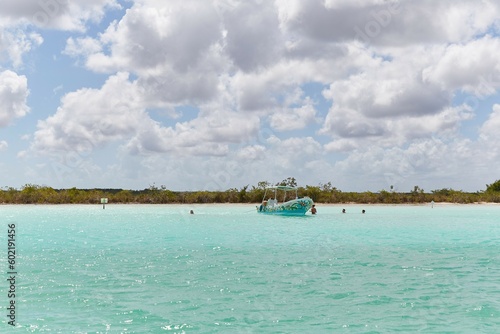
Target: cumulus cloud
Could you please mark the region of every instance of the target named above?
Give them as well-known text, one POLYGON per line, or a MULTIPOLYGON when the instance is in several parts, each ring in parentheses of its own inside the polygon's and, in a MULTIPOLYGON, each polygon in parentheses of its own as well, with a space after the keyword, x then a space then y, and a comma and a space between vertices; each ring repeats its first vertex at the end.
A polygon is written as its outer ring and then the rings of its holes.
POLYGON ((284 28, 303 37, 321 42, 339 42, 355 39, 368 44, 383 46, 399 46, 420 43, 459 42, 469 40, 475 36, 486 32, 489 27, 496 22, 500 11, 500 7, 496 1, 484 1, 479 4, 473 0, 466 0, 458 2, 450 0, 436 2, 429 0, 415 1, 409 0, 389 1, 325 1, 317 0, 305 2, 296 0, 292 1, 276 0, 280 15, 281 23, 284 28))
POLYGON ((173 152, 183 155, 225 155, 228 151, 228 144, 241 142, 255 135, 259 124, 258 118, 245 116, 228 111, 206 111, 189 121, 176 123, 173 127, 166 127, 153 120, 146 111, 147 104, 142 99, 142 88, 137 85, 137 81, 130 81, 128 73, 122 72, 109 78, 100 89, 84 88, 64 96, 56 113, 45 120, 39 122, 32 147, 33 151, 51 153, 62 151, 87 152, 115 141, 126 142, 125 147, 131 154, 139 154, 173 152))
POLYGON ((26 76, 18 74, 9 70, 0 72, 0 127, 4 127, 11 123, 13 119, 25 116, 30 110, 27 104, 27 99, 29 92, 27 85, 27 80, 26 76))
POLYGON ((478 96, 483 97, 494 94, 500 87, 500 60, 496 55, 500 54, 500 40, 489 35, 484 37, 464 44, 454 44, 447 46, 437 62, 431 65, 423 71, 423 79, 425 81, 437 84, 447 90, 452 90, 460 89, 478 96))
POLYGON ((243 148, 237 152, 239 158, 243 159, 244 160, 263 160, 264 155, 265 151, 265 147, 261 145, 254 145, 250 146, 247 146, 243 148))
POLYGON ((119 21, 115 21, 97 38, 83 37, 75 39, 68 39, 65 51, 66 54, 83 59, 88 69, 98 72, 111 73, 124 70, 138 76, 140 85, 144 87, 145 98, 159 105, 187 101, 204 101, 214 97, 217 92, 219 74, 227 67, 220 42, 222 34, 219 18, 211 2, 185 1, 172 1, 166 2, 150 0, 136 2, 119 21))
POLYGON ((5 0, 0 3, 0 18, 6 25, 29 24, 42 28, 46 28, 66 30, 78 30, 83 31, 86 29, 85 24, 88 21, 99 21, 104 15, 106 9, 111 8, 121 8, 116 0, 93 0, 89 1, 81 0, 70 1, 56 0, 42 0, 38 1, 22 0, 5 0))
POLYGON ((131 153, 138 154, 150 152, 172 152, 181 155, 209 156, 207 155, 224 156, 229 153, 229 143, 238 143, 247 141, 257 133, 259 123, 257 118, 251 118, 229 112, 212 112, 202 114, 190 121, 177 123, 172 127, 162 127, 156 123, 152 124, 146 131, 141 131, 127 144, 127 148, 131 153))
POLYGON ((0 151, 4 151, 8 148, 8 144, 5 140, 1 140, 0 143, 0 151))
POLYGON ((11 64, 16 68, 23 66, 23 57, 28 53, 43 43, 43 36, 38 32, 44 29, 54 29, 76 31, 85 31, 87 28, 86 23, 90 21, 97 22, 104 16, 106 10, 122 8, 116 0, 93 0, 89 1, 81 0, 72 1, 54 0, 42 0, 38 1, 22 0, 5 0, 0 2, 0 63, 11 64))
MULTIPOLYGON (((123 176, 150 172, 174 159, 179 159, 187 168, 171 165, 172 182, 184 175, 208 188, 228 186, 243 175, 253 180, 262 181, 261 177, 280 179, 296 175, 309 175, 317 169, 326 174, 355 175, 360 188, 375 179, 370 186, 383 188, 390 182, 406 187, 421 174, 436 178, 457 171, 441 160, 444 155, 457 164, 475 159, 474 149, 482 145, 461 136, 461 126, 480 113, 492 113, 484 124, 476 127, 480 143, 497 140, 498 106, 486 111, 457 103, 456 95, 467 93, 481 98, 498 93, 500 41, 493 28, 499 24, 500 4, 494 0, 393 1, 301 0, 252 1, 137 0, 102 32, 90 35, 82 34, 69 37, 63 52, 88 70, 110 76, 101 88, 82 88, 66 94, 52 116, 40 121, 33 139, 32 150, 48 153, 63 151, 86 152, 115 142, 123 161, 133 160, 141 172, 112 167, 123 176), (324 88, 320 95, 306 86, 311 83, 324 88), (182 113, 183 108, 190 108, 191 113, 182 113), (201 167, 205 175, 195 174, 201 167)), ((42 13, 54 15, 45 25, 33 19, 33 5, 4 2, 3 20, 25 21, 38 26, 85 31, 85 22, 100 19, 105 10, 117 7, 116 1, 104 0, 65 2, 57 3, 42 13), (70 19, 78 8, 82 12, 70 19)), ((21 55, 37 45, 36 34, 27 45, 15 54, 21 55)), ((17 114, 11 111, 5 125, 17 114)), ((10 59, 22 59, 12 54, 10 59)))
POLYGON ((267 141, 268 144, 272 153, 271 157, 277 171, 284 173, 287 171, 295 169, 297 174, 303 173, 304 169, 303 160, 316 159, 317 156, 321 154, 321 146, 313 137, 306 137, 302 138, 298 137, 294 137, 282 140, 275 136, 271 136, 267 141))
MULTIPOLYGON (((449 108, 453 94, 452 90, 446 89, 436 83, 430 83, 423 79, 423 73, 434 60, 434 55, 440 53, 440 48, 428 49, 413 49, 413 57, 400 57, 399 52, 393 52, 395 59, 387 60, 379 57, 363 66, 358 66, 358 72, 347 77, 342 80, 338 80, 330 84, 329 88, 323 91, 324 97, 332 101, 332 106, 319 133, 339 139, 354 139, 377 138, 376 143, 386 145, 401 145, 409 140, 447 131, 456 131, 460 122, 471 118, 471 113, 463 108, 453 109, 449 108)), ((357 147, 356 143, 351 140, 327 145, 330 150, 342 150, 348 147, 357 147)))
POLYGON ((184 71, 197 62, 220 37, 219 21, 215 11, 208 1, 201 3, 193 0, 164 2, 153 0, 144 0, 136 3, 119 22, 114 22, 100 37, 100 42, 110 46, 111 54, 97 54, 98 59, 89 59, 88 65, 93 68, 112 66, 118 69, 122 66, 127 66, 129 70, 136 72, 165 65, 169 66, 180 71, 184 71))
POLYGON ((40 34, 33 32, 28 33, 20 29, 2 29, 0 24, 0 62, 12 63, 15 68, 21 67, 24 55, 43 43, 43 39, 40 34))
POLYGON ((65 49, 63 52, 65 54, 74 57, 86 56, 101 52, 102 50, 102 44, 94 38, 86 37, 80 38, 76 38, 70 37, 67 41, 65 49))
POLYGON ((488 142, 496 143, 500 137, 500 104, 495 104, 493 107, 493 111, 487 120, 482 126, 480 130, 480 135, 482 139, 488 142))
POLYGON ((289 108, 277 111, 270 116, 270 124, 272 128, 281 131, 291 130, 302 129, 306 127, 311 123, 315 121, 316 112, 314 108, 311 104, 306 104, 302 106, 297 108, 289 108))
POLYGON ((39 152, 50 152, 60 150, 82 152, 87 151, 111 141, 129 137, 134 134, 140 124, 144 114, 137 99, 136 87, 133 83, 129 82, 127 73, 119 73, 118 75, 110 77, 100 90, 96 89, 84 88, 68 94, 62 98, 61 104, 56 113, 45 120, 39 122, 37 131, 35 131, 33 149, 39 152))
POLYGON ((251 71, 264 68, 279 61, 284 50, 284 39, 280 31, 278 17, 277 13, 272 2, 268 1, 244 1, 232 10, 228 10, 224 12, 224 27, 227 32, 225 41, 226 45, 226 49, 230 58, 238 68, 244 71, 251 71))
POLYGON ((378 63, 359 67, 359 73, 354 74, 343 80, 338 80, 330 85, 330 89, 324 92, 325 97, 332 99, 340 107, 354 109, 368 117, 374 118, 392 116, 415 116, 435 113, 449 103, 450 93, 435 85, 425 83, 422 79, 422 71, 425 65, 432 61, 432 53, 422 49, 413 51, 413 57, 401 57, 388 61, 379 58, 378 63))
POLYGON ((449 187, 466 187, 478 182, 478 175, 470 175, 470 180, 457 180, 454 176, 461 172, 473 173, 477 166, 473 162, 476 156, 469 141, 457 139, 453 140, 443 140, 435 138, 427 138, 414 141, 406 148, 396 146, 389 148, 372 147, 357 150, 335 165, 336 170, 339 174, 349 176, 347 181, 340 180, 342 186, 359 190, 366 189, 389 190, 392 186, 393 190, 407 192, 413 190, 414 186, 418 186, 427 191, 449 187), (470 165, 464 166, 462 160, 471 161, 470 165))
POLYGON ((299 181, 306 182, 308 176, 317 173, 318 160, 316 156, 320 154, 320 145, 311 138, 291 138, 287 140, 281 140, 275 137, 271 140, 272 146, 262 137, 262 143, 248 144, 243 143, 228 151, 226 155, 222 156, 213 155, 209 156, 205 155, 196 156, 187 154, 181 155, 172 152, 168 152, 160 155, 148 155, 141 158, 139 163, 131 164, 129 160, 134 156, 127 156, 126 163, 121 164, 120 175, 133 175, 133 179, 146 178, 154 181, 160 179, 174 189, 217 190, 224 190, 233 187, 239 187, 247 184, 254 185, 261 181, 277 182, 294 175, 299 181), (306 166, 302 164, 301 156, 307 157, 310 163, 306 166), (296 169, 291 176, 288 166, 292 166, 296 169), (291 148, 294 152, 293 156, 289 154, 291 148))

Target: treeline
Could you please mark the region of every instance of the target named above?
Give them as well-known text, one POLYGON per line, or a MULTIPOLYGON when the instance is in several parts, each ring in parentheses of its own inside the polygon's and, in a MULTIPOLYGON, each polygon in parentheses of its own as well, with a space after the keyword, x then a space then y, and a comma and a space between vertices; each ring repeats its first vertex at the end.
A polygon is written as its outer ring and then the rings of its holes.
MULTIPOLYGON (((105 189, 54 189, 50 187, 28 184, 19 189, 8 187, 0 190, 0 203, 11 204, 101 204, 101 198, 108 198, 109 203, 142 203, 146 204, 191 203, 259 203, 263 200, 265 188, 271 184, 263 180, 256 187, 247 185, 239 189, 233 188, 222 191, 172 191, 163 186, 157 187, 153 185, 143 190, 105 189)), ((378 192, 343 192, 332 186, 330 182, 316 186, 299 187, 298 193, 299 197, 309 196, 317 203, 356 203, 389 204, 404 204, 438 202, 460 203, 465 204, 479 202, 489 202, 500 203, 500 180, 488 186, 485 191, 471 193, 450 189, 443 189, 426 192, 417 186, 410 192, 399 192, 382 190, 378 192)), ((296 186, 295 179, 289 178, 277 184, 296 186)))

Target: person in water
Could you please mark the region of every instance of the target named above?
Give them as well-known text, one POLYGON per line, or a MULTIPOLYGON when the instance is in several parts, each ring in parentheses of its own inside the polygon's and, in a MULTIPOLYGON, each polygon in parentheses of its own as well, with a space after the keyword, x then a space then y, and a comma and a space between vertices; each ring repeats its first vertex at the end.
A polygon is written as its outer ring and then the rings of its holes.
POLYGON ((346 210, 344 209, 342 209, 342 213, 346 213, 346 210))
POLYGON ((313 206, 312 204, 311 212, 313 215, 317 213, 317 211, 314 204, 313 206))

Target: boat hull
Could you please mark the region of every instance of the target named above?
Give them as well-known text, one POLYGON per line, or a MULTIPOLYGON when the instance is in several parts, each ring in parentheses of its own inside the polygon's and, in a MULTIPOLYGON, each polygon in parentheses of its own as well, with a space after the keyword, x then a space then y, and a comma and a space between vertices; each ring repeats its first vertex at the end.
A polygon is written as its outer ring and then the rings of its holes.
POLYGON ((302 216, 306 214, 311 208, 314 203, 309 197, 302 198, 291 200, 284 203, 279 204, 272 206, 262 206, 256 208, 258 213, 275 215, 292 216, 302 216))

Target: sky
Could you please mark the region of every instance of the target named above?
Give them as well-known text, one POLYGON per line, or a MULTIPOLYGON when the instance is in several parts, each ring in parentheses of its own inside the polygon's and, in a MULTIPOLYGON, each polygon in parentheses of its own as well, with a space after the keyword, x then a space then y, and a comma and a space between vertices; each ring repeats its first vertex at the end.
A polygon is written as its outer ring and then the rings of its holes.
POLYGON ((0 187, 22 188, 26 183, 57 188, 109 188, 140 189, 162 185, 172 190, 223 190, 256 185, 262 181, 274 183, 294 176, 299 186, 331 184, 341 191, 411 191, 417 186, 427 192, 445 188, 476 192, 500 178, 500 2, 494 0, 265 0, 1 0, 0 5, 0 187))

